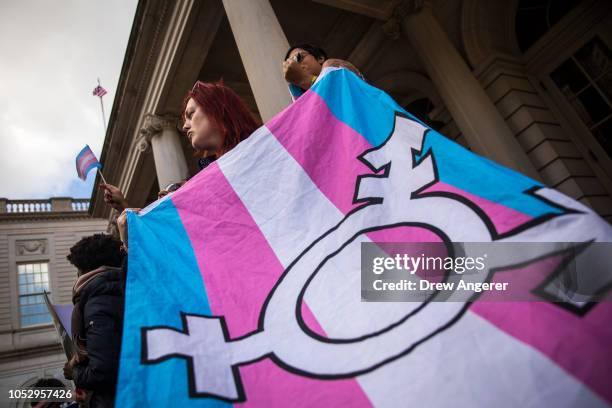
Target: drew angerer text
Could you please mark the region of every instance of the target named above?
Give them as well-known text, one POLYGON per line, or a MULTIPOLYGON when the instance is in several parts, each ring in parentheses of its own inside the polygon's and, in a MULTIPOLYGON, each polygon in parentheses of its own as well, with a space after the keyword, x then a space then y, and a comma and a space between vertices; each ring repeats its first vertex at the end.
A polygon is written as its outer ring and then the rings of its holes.
POLYGON ((435 290, 442 291, 453 291, 458 290, 473 291, 477 293, 484 291, 490 291, 494 290, 501 291, 507 291, 508 282, 503 283, 499 282, 494 283, 488 282, 466 282, 462 280, 455 282, 432 282, 422 279, 417 282, 415 281, 402 280, 394 282, 388 282, 381 280, 373 280, 373 286, 374 290, 379 291, 431 291, 435 290))

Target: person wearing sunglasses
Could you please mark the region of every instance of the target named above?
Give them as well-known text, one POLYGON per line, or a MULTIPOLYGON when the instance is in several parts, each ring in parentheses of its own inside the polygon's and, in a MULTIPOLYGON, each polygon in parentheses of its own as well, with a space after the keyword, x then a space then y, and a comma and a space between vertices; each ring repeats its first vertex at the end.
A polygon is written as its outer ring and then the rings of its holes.
POLYGON ((326 67, 341 67, 346 68, 363 78, 361 74, 354 65, 347 61, 333 58, 328 58, 326 53, 323 49, 307 44, 301 44, 290 47, 286 54, 282 65, 284 77, 288 84, 290 92, 294 101, 309 89, 316 81, 321 73, 322 69, 326 67))
POLYGON ((187 180, 183 180, 183 181, 176 183, 172 183, 168 185, 162 189, 158 192, 157 198, 160 199, 169 194, 170 193, 177 191, 182 185, 184 185, 187 180))
MULTIPOLYGON (((104 201, 120 213, 130 206, 121 190, 117 187, 111 184, 106 183, 102 183, 98 186, 104 191, 104 201)), ((176 183, 172 183, 161 189, 158 193, 157 198, 159 199, 174 191, 178 190, 187 180, 176 183)))

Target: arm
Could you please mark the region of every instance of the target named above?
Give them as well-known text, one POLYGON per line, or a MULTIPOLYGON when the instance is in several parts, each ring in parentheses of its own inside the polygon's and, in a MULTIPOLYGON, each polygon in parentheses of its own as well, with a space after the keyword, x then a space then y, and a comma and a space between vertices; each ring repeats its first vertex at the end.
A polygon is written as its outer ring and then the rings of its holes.
POLYGON ((122 242, 123 246, 123 250, 127 253, 128 247, 128 228, 127 217, 128 215, 126 210, 131 210, 137 213, 140 211, 140 208, 128 208, 123 211, 117 219, 117 226, 120 238, 122 242))
POLYGON ((120 212, 129 207, 129 205, 122 192, 119 188, 113 185, 109 184, 100 184, 99 187, 104 190, 104 201, 120 212))
POLYGON ((120 343, 120 307, 118 307, 119 297, 107 295, 94 295, 86 303, 83 316, 87 326, 86 332, 88 359, 84 362, 74 366, 72 373, 76 387, 93 390, 113 387, 116 382, 120 343))
POLYGON ((296 86, 304 90, 308 90, 313 82, 313 75, 309 74, 307 66, 303 63, 299 63, 293 59, 288 59, 282 63, 284 77, 287 82, 296 86))
POLYGON ((345 68, 351 71, 357 75, 361 78, 364 79, 363 75, 361 73, 353 64, 348 61, 339 59, 332 58, 327 60, 323 63, 323 68, 330 67, 336 67, 345 68))

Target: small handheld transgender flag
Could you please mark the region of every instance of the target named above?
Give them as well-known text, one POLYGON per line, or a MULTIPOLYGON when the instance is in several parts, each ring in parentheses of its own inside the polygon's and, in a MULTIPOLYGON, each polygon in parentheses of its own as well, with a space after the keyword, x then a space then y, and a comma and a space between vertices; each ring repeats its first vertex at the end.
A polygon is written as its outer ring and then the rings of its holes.
MULTIPOLYGON (((91 170, 95 168, 100 169, 102 165, 88 145, 86 145, 79 153, 76 158, 76 168, 78 176, 81 180, 86 180, 87 175, 91 170)), ((104 179, 101 173, 100 171, 101 178, 104 179)))

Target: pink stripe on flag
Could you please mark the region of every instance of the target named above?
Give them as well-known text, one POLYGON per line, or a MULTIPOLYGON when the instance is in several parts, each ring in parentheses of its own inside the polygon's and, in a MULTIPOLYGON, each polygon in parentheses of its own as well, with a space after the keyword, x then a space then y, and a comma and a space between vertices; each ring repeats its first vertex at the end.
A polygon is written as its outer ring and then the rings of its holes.
MULTIPOLYGON (((205 286, 212 314, 225 316, 230 336, 235 338, 256 330, 260 311, 267 296, 284 269, 263 235, 215 162, 203 174, 186 184, 172 199, 180 215, 193 247, 205 286)), ((267 359, 239 368, 248 400, 243 406, 287 406, 296 404, 296 397, 303 406, 316 406, 324 401, 327 406, 371 406, 370 402, 355 379, 329 381, 305 378, 285 371, 267 359)), ((316 321, 308 313, 309 324, 316 325, 316 321)))
POLYGON ((472 305, 470 310, 487 320, 500 329, 538 350, 555 362, 570 374, 586 384, 608 401, 612 402, 612 389, 609 384, 612 373, 612 326, 608 318, 612 313, 612 304, 605 302, 598 305, 584 316, 578 316, 554 304, 543 302, 477 302, 472 305))
MULTIPOLYGON (((538 350, 580 380, 612 402, 612 389, 607 383, 612 373, 612 329, 603 329, 612 308, 611 304, 600 304, 586 316, 581 318, 548 303, 476 303, 470 310, 484 318, 508 334, 538 350)), ((318 187, 342 213, 347 214, 354 206, 352 202, 356 177, 371 172, 355 158, 372 146, 362 136, 335 117, 320 96, 310 91, 298 99, 299 109, 289 110, 271 120, 267 126, 278 140, 304 169, 318 187), (303 120, 303 117, 317 118, 316 122, 303 120), (306 144, 310 149, 303 149, 306 144)), ((461 190, 444 183, 439 183, 429 191, 449 191, 468 198, 483 209, 491 218, 498 231, 502 233, 518 226, 531 219, 527 215, 461 190)))
POLYGON ((294 104, 300 106, 285 111, 268 122, 266 126, 313 180, 319 189, 345 214, 356 206, 352 203, 355 186, 355 180, 349 175, 366 174, 372 172, 356 157, 371 146, 368 141, 347 125, 337 119, 328 108, 324 100, 316 92, 308 92, 299 98, 294 104), (316 118, 316 120, 304 120, 304 118, 316 118), (321 124, 326 124, 322 132, 321 124), (302 147, 308 145, 308 150, 302 147))
POLYGON ((94 156, 85 159, 88 160, 83 163, 82 161, 80 165, 79 166, 79 175, 83 178, 87 177, 86 176, 86 171, 88 167, 92 164, 97 162, 97 158, 94 156))
POLYGON ((449 184, 440 181, 423 192, 446 192, 453 193, 468 199, 482 209, 491 220, 495 226, 498 233, 502 234, 511 230, 531 220, 532 217, 518 211, 486 199, 480 197, 455 187, 449 184))
POLYGON ((89 156, 87 157, 81 161, 80 166, 79 166, 82 171, 85 171, 86 168, 93 163, 97 162, 97 158, 94 156, 89 156))

